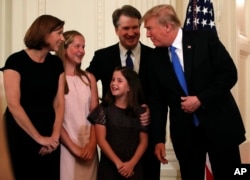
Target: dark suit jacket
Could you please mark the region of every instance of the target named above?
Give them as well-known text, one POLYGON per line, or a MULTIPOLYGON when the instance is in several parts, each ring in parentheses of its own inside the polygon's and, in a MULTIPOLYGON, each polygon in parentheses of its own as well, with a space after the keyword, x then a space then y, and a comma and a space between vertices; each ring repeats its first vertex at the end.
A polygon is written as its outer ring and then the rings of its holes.
MULTIPOLYGON (((121 66, 120 52, 118 43, 116 44, 108 47, 95 51, 94 56, 91 62, 90 61, 90 65, 86 70, 94 74, 95 77, 97 81, 101 80, 103 88, 102 93, 102 97, 105 97, 104 96, 109 88, 109 87, 114 69, 118 66, 121 66)), ((153 49, 149 47, 144 45, 141 42, 141 51, 140 60, 139 75, 144 93, 144 94, 148 94, 147 93, 148 88, 146 78, 147 80, 147 66, 146 62, 147 62, 150 56, 150 54, 153 49)))
MULTIPOLYGON (((233 61, 229 54, 218 38, 215 33, 203 31, 183 31, 183 52, 185 73, 189 94, 197 96, 203 105, 196 111, 201 126, 207 134, 211 141, 217 143, 218 145, 234 143, 239 144, 245 140, 245 131, 239 110, 230 91, 237 81, 237 71, 233 61)), ((155 48, 152 58, 149 62, 149 67, 150 97, 151 123, 153 130, 153 134, 155 143, 161 142, 165 143, 167 111, 169 106, 170 114, 170 133, 173 143, 184 143, 190 132, 190 123, 192 123, 192 115, 185 113, 180 106, 180 97, 185 95, 178 81, 173 69, 168 53, 168 48, 155 48)))

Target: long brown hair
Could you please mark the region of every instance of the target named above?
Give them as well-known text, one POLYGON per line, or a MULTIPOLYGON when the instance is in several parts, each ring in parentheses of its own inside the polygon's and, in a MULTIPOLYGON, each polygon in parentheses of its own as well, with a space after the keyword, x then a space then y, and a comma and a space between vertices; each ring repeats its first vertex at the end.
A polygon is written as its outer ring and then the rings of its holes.
MULTIPOLYGON (((65 66, 65 49, 67 49, 69 45, 73 42, 75 36, 82 36, 84 39, 84 36, 79 32, 75 30, 71 30, 63 33, 65 39, 65 43, 62 45, 60 47, 58 52, 56 52, 56 56, 57 54, 62 60, 65 66)), ((76 66, 75 71, 75 75, 76 75, 81 79, 83 83, 91 87, 90 84, 90 80, 87 74, 87 72, 81 69, 81 63, 77 65, 76 66), (87 78, 88 82, 87 82, 81 77, 83 76, 85 76, 87 78)), ((67 94, 69 90, 68 85, 65 78, 65 94, 67 94)))
MULTIPOLYGON (((127 81, 130 88, 130 92, 128 96, 128 101, 127 112, 130 114, 135 115, 138 109, 144 101, 144 97, 140 80, 138 74, 132 69, 128 67, 116 67, 114 71, 120 71, 127 81)), ((104 98, 103 103, 104 106, 108 106, 114 104, 115 102, 115 97, 112 95, 111 90, 110 88, 109 88, 104 98)))

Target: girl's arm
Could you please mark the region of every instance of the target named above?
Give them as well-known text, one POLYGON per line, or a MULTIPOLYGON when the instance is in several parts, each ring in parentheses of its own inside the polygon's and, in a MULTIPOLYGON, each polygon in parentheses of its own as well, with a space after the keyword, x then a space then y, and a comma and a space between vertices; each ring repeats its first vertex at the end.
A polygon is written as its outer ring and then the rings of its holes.
POLYGON ((128 178, 128 177, 133 176, 133 171, 135 166, 141 158, 145 151, 147 147, 148 143, 148 134, 144 132, 141 131, 139 137, 140 135, 140 141, 135 153, 132 158, 128 161, 124 163, 124 165, 120 170, 119 168, 119 173, 124 176, 128 178))
MULTIPOLYGON (((91 97, 90 112, 92 112, 99 104, 98 93, 96 80, 94 76, 92 75, 94 74, 88 73, 88 76, 90 80, 91 90, 91 97)), ((96 149, 97 143, 96 138, 95 129, 93 125, 91 125, 90 141, 89 141, 88 145, 90 145, 92 150, 92 152, 96 149)))
POLYGON ((140 134, 140 141, 135 153, 131 160, 128 162, 132 163, 133 166, 135 166, 141 158, 145 151, 147 147, 148 143, 148 134, 146 133, 141 131, 140 134))
POLYGON ((74 143, 68 134, 64 127, 62 127, 60 139, 61 140, 60 142, 75 156, 79 158, 81 158, 81 147, 74 143))
POLYGON ((99 104, 98 91, 97 87, 97 83, 95 78, 93 74, 89 73, 88 72, 88 76, 90 80, 91 90, 91 97, 90 112, 92 112, 99 104))
MULTIPOLYGON (((85 160, 90 160, 94 158, 95 157, 97 144, 96 138, 95 129, 93 125, 91 125, 90 133, 90 137, 89 141, 83 149, 82 159, 83 158, 85 160)), ((98 94, 97 85, 95 77, 90 73, 88 72, 87 74, 89 78, 90 82, 91 90, 91 98, 90 107, 90 112, 91 112, 99 105, 98 94)))
POLYGON ((91 125, 90 134, 90 138, 89 143, 88 143, 82 148, 81 159, 83 159, 87 161, 90 160, 92 160, 95 156, 97 148, 97 144, 96 139, 95 129, 94 125, 91 125))
POLYGON ((102 151, 116 166, 118 170, 119 170, 123 163, 120 159, 115 153, 110 145, 106 140, 106 127, 103 125, 99 124, 95 124, 95 129, 97 140, 97 142, 102 151))

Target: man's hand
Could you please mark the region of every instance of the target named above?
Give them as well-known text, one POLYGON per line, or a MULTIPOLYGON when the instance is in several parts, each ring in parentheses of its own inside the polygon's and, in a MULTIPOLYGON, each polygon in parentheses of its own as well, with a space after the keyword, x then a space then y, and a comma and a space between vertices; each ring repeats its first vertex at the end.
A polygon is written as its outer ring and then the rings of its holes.
POLYGON ((150 112, 149 107, 145 104, 143 104, 142 107, 145 108, 146 108, 146 112, 141 114, 140 117, 140 122, 142 126, 146 126, 150 124, 150 112))
POLYGON ((168 160, 166 158, 166 153, 165 144, 163 143, 159 143, 155 145, 155 154, 158 160, 163 164, 167 164, 168 162, 168 160))
POLYGON ((188 113, 192 113, 198 109, 201 105, 201 103, 199 99, 198 100, 197 96, 188 96, 184 97, 181 97, 182 102, 181 103, 181 107, 184 112, 188 113))

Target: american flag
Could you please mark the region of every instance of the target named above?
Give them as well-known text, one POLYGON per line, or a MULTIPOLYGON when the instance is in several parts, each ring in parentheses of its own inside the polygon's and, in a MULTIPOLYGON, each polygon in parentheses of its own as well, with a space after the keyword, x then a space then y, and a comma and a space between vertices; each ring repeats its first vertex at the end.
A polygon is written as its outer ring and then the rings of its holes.
POLYGON ((213 4, 212 3, 210 0, 190 0, 188 5, 186 13, 186 17, 184 25, 184 29, 187 30, 209 30, 213 31, 217 33, 215 25, 214 16, 213 4))
MULTIPOLYGON (((209 0, 189 0, 189 2, 186 13, 186 17, 183 29, 188 30, 210 30, 216 33, 217 35, 217 32, 214 19, 214 11, 212 2, 209 0)), ((214 180, 213 174, 212 172, 208 154, 206 156, 205 175, 205 180, 214 180)))
POLYGON ((211 165, 209 159, 208 153, 206 154, 206 158, 205 173, 205 178, 203 179, 208 180, 214 180, 213 173, 212 172, 211 165))

